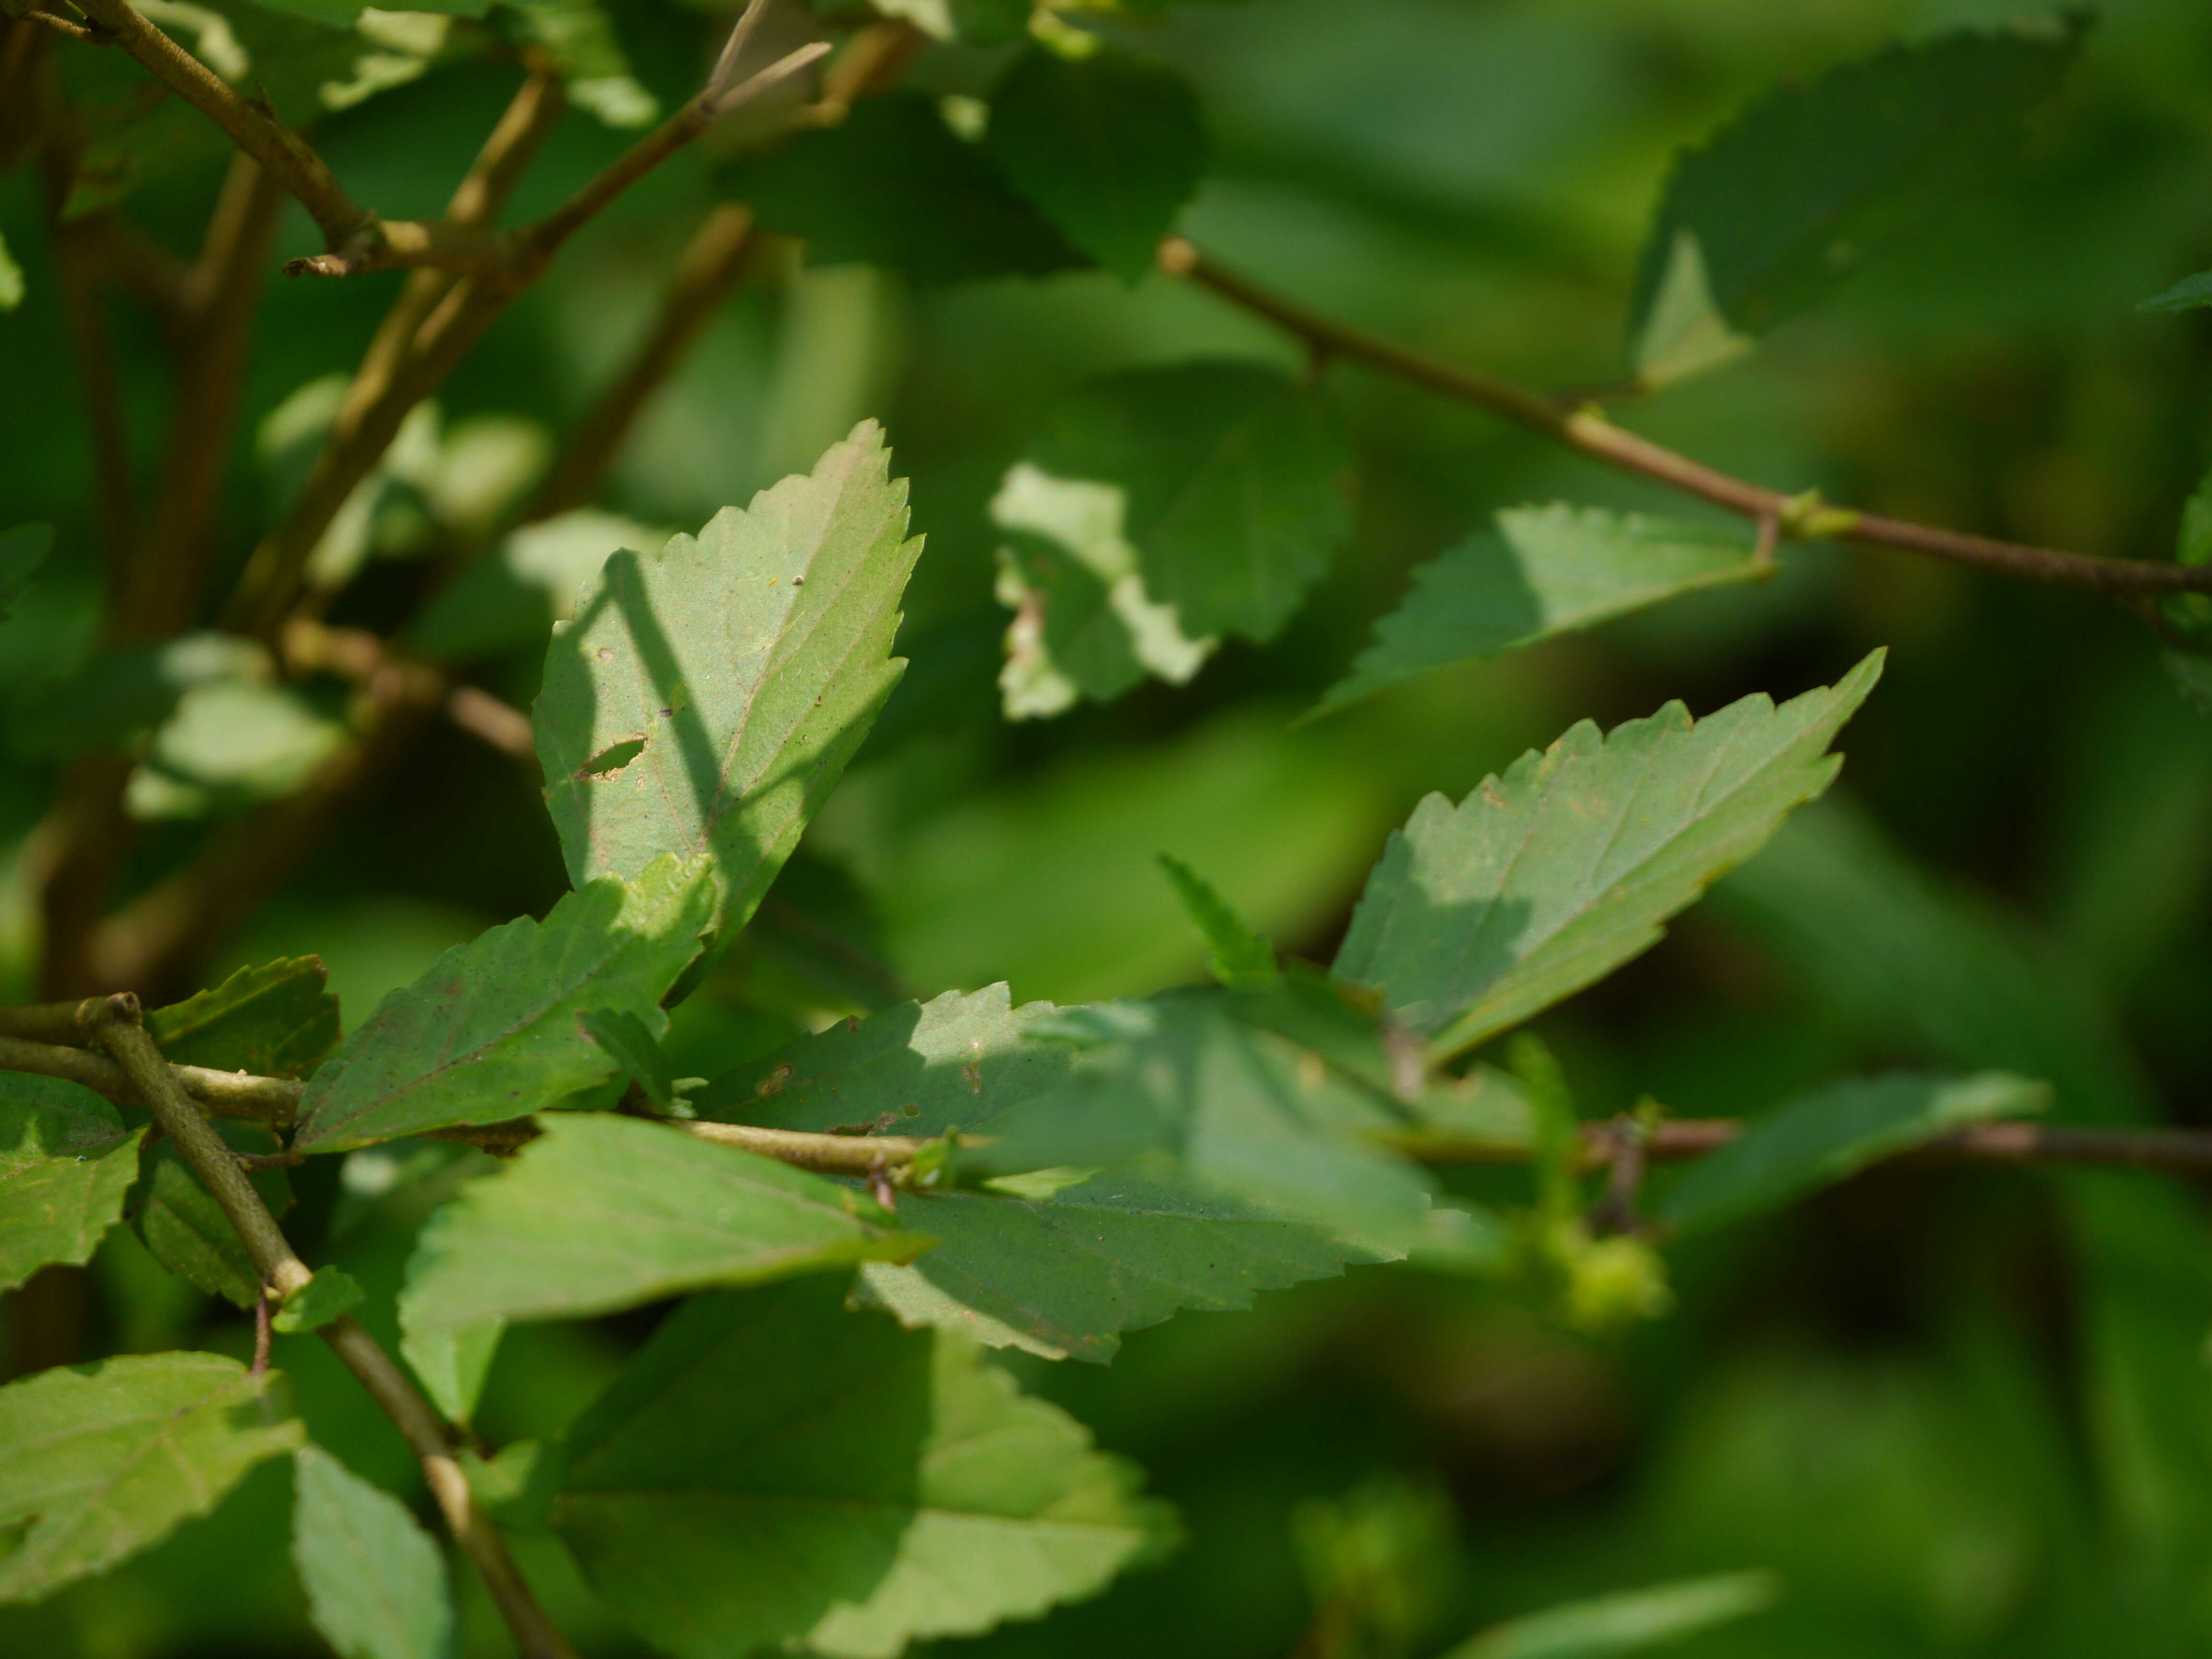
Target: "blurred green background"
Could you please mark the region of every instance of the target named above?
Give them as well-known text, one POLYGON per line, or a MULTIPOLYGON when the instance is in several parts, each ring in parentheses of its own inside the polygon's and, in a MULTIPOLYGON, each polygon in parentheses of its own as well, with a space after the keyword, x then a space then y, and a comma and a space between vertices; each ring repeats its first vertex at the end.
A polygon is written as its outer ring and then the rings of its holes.
MULTIPOLYGON (((1194 289, 1091 272, 930 289, 781 248, 759 264, 635 435, 603 504, 648 525, 691 528, 880 416, 927 539, 901 637, 910 682, 818 822, 747 948, 678 1019, 678 1071, 710 1073, 850 1007, 1005 977, 1024 1000, 1147 992, 1196 975, 1202 954, 1153 858, 1183 856, 1291 951, 1326 961, 1381 839, 1428 790, 1458 793, 1570 724, 1826 684, 1873 645, 1891 647, 1888 678, 1844 736, 1844 784, 1648 957, 1542 1024, 1590 1115, 1652 1094, 1683 1116, 1750 1113, 1841 1069, 1911 1060, 2014 1066, 2051 1079, 2076 1116, 2212 1121, 2212 727, 2170 685, 2150 632, 2118 607, 1888 555, 1789 549, 1784 574, 1297 724, 1425 561, 1505 505, 1556 498, 1684 513, 1683 504, 1467 410, 1345 367, 1329 372, 1360 459, 1355 538, 1279 642, 1226 647, 1193 682, 1022 725, 1000 719, 989 495, 1053 400, 1098 371, 1223 354, 1299 367, 1286 342, 1194 289)), ((1432 1654, 1484 1623, 1576 1596, 1705 1571, 1772 1567, 1785 1587, 1776 1609, 1683 1645, 1694 1655, 2190 1655, 2212 1646, 2212 1246, 2195 1193, 2153 1178, 1891 1169, 1673 1255, 1677 1310, 1615 1341, 1585 1340, 1484 1284, 1378 1268, 1133 1334, 1111 1369, 1015 1362, 1185 1510, 1188 1547, 1095 1601, 946 1651, 1288 1656, 1332 1605, 1373 1656, 1432 1654)), ((1183 229, 1210 252, 1321 309, 1436 353, 1551 387, 1616 378, 1634 260, 1673 154, 1771 85, 1938 26, 2040 14, 2013 4, 1822 0, 1252 0, 1182 7, 1121 33, 1186 70, 1202 94, 1215 159, 1183 229)), ((2165 557, 2212 436, 2212 325, 2132 308, 2212 254, 2212 9, 2176 0, 2119 0, 2008 168, 1741 363, 1627 412, 1631 424, 1729 471, 1896 514, 2099 554, 2165 557)), ((439 730, 274 903, 207 952, 205 975, 282 952, 321 952, 351 1022, 452 943, 553 900, 566 884, 531 780, 510 760, 439 730)), ((88 651, 99 597, 93 483, 33 177, 0 180, 0 227, 27 270, 27 299, 0 327, 0 523, 52 520, 55 561, 0 632, 0 694, 52 679, 88 651)), ((151 1556, 0 1623, 0 1653, 114 1659, 314 1652, 284 1560, 288 1473, 275 1464, 151 1556)), ((561 432, 621 361, 715 182, 708 157, 687 155, 624 199, 507 316, 440 398, 443 422, 518 416, 561 432)), ((326 120, 322 147, 356 195, 390 215, 433 212, 516 82, 513 68, 459 64, 326 120)), ((270 286, 226 511, 225 548, 242 559, 277 489, 250 437, 290 393, 355 362, 391 291, 389 277, 270 286)), ((119 1228, 83 1281, 76 1352, 249 1343, 241 1322, 166 1278, 119 1228)), ((510 1334, 484 1416, 492 1440, 556 1429, 604 1383, 647 1326, 635 1319, 510 1334)), ((299 1229, 387 1299, 428 1196, 380 1204, 374 1165, 301 1171, 299 1229)), ((404 1486, 407 1456, 315 1343, 279 1339, 312 1424, 343 1426, 362 1471, 404 1486)), ((639 76, 671 106, 689 93, 715 22, 685 6, 621 0, 611 9, 639 76)), ((626 140, 571 116, 522 190, 515 216, 544 210, 626 140)), ((116 308, 126 404, 149 471, 167 383, 149 322, 116 308)), ((523 1555, 591 1652, 630 1651, 545 1538, 523 1555)), ((189 246, 220 176, 210 162, 133 201, 149 232, 189 246)), ((413 602, 416 566, 373 563, 332 619, 389 629, 413 602)), ((52 799, 51 768, 0 769, 0 848, 16 849, 52 799)), ((25 994, 37 944, 20 894, 0 901, 0 984, 25 994)), ((999 59, 947 47, 916 71, 931 91, 973 92, 999 59)), ((526 706, 538 653, 524 647, 480 664, 483 683, 526 706)), ((181 823, 143 838, 129 883, 149 882, 192 843, 181 823)), ((283 251, 313 251, 312 228, 291 210, 283 251)), ((478 1605, 471 1652, 506 1639, 478 1605)), ((1462 1183, 1513 1200, 1525 1175, 1462 1183)))

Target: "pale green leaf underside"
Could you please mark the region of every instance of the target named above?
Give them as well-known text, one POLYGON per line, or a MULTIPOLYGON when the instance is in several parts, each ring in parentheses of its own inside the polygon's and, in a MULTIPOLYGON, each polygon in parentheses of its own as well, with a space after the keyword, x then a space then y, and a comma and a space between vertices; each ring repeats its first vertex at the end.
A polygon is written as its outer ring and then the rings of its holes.
POLYGON ((251 1377, 240 1362, 211 1353, 176 1352, 111 1358, 89 1367, 49 1370, 0 1389, 0 1536, 11 1536, 15 1547, 0 1562, 0 1602, 35 1601, 77 1579, 102 1571, 162 1539, 180 1522, 209 1512, 256 1463, 302 1444, 305 1431, 292 1411, 289 1385, 281 1371, 251 1377))
POLYGON ((1449 1651, 1443 1659, 1600 1659, 1680 1641, 1701 1631, 1765 1610, 1778 1598, 1781 1585, 1771 1572, 1747 1572, 1714 1576, 1604 1595, 1527 1615, 1488 1630, 1449 1651))
POLYGON ((1018 1347, 1046 1358, 1109 1362, 1120 1346, 1119 1333, 1158 1323, 1183 1310, 1224 1311, 1249 1308, 1254 1292, 1338 1274, 1347 1261, 1382 1261, 1389 1253, 1332 1237, 1323 1231, 1167 1181, 1115 1172, 1034 1199, 962 1192, 909 1194, 900 1204, 905 1224, 939 1240, 912 1266, 871 1265, 861 1269, 862 1297, 892 1310, 908 1325, 933 1324, 958 1330, 989 1346, 1018 1347))
POLYGON ((1824 1185, 1843 1179, 1875 1161, 1968 1125, 2046 1110, 2051 1094, 2047 1085, 2008 1073, 1987 1073, 1962 1079, 1905 1073, 1838 1082, 1800 1097, 1751 1125, 1743 1137, 1693 1165, 1668 1193, 1657 1218, 1683 1233, 1704 1231, 1771 1209, 1824 1185))
POLYGON ((1771 570, 1740 537, 1709 526, 1555 504, 1500 512, 1493 529, 1486 529, 1414 571, 1412 587, 1399 608, 1376 623, 1375 641, 1358 659, 1350 675, 1326 693, 1322 708, 1339 708, 1378 690, 1447 666, 1504 653, 1704 587, 1763 577, 1771 570))
POLYGON ((144 1131, 128 1129, 112 1104, 81 1085, 33 1074, 0 1073, 0 1291, 15 1287, 46 1264, 87 1262, 108 1228, 121 1216, 126 1194, 138 1171, 138 1147, 144 1131))
POLYGON ((678 535, 657 553, 616 552, 580 596, 574 620, 555 629, 532 720, 549 806, 574 883, 611 873, 632 877, 665 853, 711 856, 723 884, 720 927, 742 926, 856 750, 904 665, 890 655, 902 592, 922 544, 907 538, 906 483, 890 478, 880 428, 865 422, 806 474, 785 478, 744 509, 725 508, 696 538, 678 535))
POLYGON ((757 1291, 696 1297, 661 1326, 611 1391, 571 1430, 569 1465, 552 1520, 596 1589, 653 1644, 683 1659, 741 1659, 764 1647, 800 1646, 841 1659, 889 1659, 914 1639, 973 1633, 1091 1594, 1172 1539, 1172 1515, 1136 1494, 1134 1470, 1092 1449, 1085 1430, 1053 1407, 1024 1397, 964 1339, 845 1310, 837 1283, 809 1279, 757 1291))
POLYGON ((1813 301, 1949 191, 1970 183, 2000 161, 2028 113, 2053 90, 2075 52, 2080 30, 2072 26, 1958 32, 1896 46, 1772 94, 1679 161, 1643 256, 1632 331, 1640 374, 1661 384, 1724 360, 1783 316, 1813 301))
POLYGON ((1841 763, 1827 745, 1880 676, 1882 655, 1874 653, 1833 689, 1811 691, 1778 708, 1763 695, 1746 698, 1695 724, 1679 703, 1603 735, 1588 721, 1481 785, 1455 808, 1441 795, 1426 797, 1375 866, 1333 970, 1340 980, 1379 990, 1396 1018, 1449 1054, 1479 1044, 1592 983, 1657 941, 1665 921, 1760 848, 1790 810, 1823 792, 1841 763))
POLYGON ((928 1241, 895 1231, 875 1202, 842 1185, 750 1153, 704 1141, 665 1126, 608 1114, 572 1113, 546 1118, 543 1133, 499 1172, 471 1182, 424 1227, 402 1299, 402 1322, 411 1331, 474 1327, 483 1322, 591 1316, 706 1286, 745 1284, 874 1259, 910 1260, 928 1241))
POLYGON ((542 923, 522 917, 447 951, 417 981, 388 995, 309 1083, 294 1146, 309 1152, 334 1152, 444 1126, 496 1121, 525 1115, 612 1078, 619 1065, 579 1024, 579 1014, 602 1006, 635 1013, 658 1036, 666 1029, 660 1000, 699 951, 701 934, 714 916, 715 883, 706 860, 681 864, 672 857, 646 870, 634 881, 597 880, 562 898, 542 923))
POLYGON ((295 1453, 295 1499, 292 1556, 308 1601, 309 1618, 341 1659, 447 1659, 455 1623, 444 1556, 404 1505, 318 1449, 309 1445, 295 1453))

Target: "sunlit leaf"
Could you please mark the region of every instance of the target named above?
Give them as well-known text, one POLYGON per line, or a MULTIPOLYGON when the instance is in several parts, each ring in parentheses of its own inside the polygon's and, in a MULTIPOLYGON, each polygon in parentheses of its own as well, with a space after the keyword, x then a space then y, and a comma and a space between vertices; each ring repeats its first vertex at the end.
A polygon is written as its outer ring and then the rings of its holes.
POLYGON ((258 967, 240 969, 216 988, 145 1014, 145 1024, 171 1063, 276 1076, 302 1076, 321 1061, 340 1040, 340 1013, 337 1000, 325 989, 326 973, 319 957, 276 960, 258 967))

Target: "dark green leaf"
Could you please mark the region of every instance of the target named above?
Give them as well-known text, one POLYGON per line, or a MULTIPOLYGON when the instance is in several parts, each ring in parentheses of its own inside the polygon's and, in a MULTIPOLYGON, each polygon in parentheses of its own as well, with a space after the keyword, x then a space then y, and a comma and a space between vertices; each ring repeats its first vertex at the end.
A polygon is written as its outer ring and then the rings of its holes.
POLYGON ((635 1014, 622 1010, 594 1009, 579 1016, 583 1030, 627 1071, 654 1107, 665 1111, 673 1100, 673 1081, 667 1059, 652 1030, 635 1014))
POLYGON ((997 46, 1019 40, 1027 33, 1034 0, 950 0, 950 15, 960 39, 978 46, 997 46))
POLYGON ((680 535, 652 556, 617 552, 580 599, 576 619, 555 631, 532 719, 550 807, 574 882, 610 873, 632 877, 664 853, 710 856, 723 886, 719 925, 732 932, 747 920, 860 742, 904 665, 890 655, 902 592, 922 544, 907 538, 906 483, 890 478, 880 428, 866 422, 806 474, 786 478, 742 510, 724 509, 696 538, 680 535))
POLYGON ((1163 853, 1159 859, 1186 909, 1209 946, 1208 968, 1215 979, 1224 985, 1270 983, 1279 975, 1273 942, 1255 932, 1207 880, 1181 860, 1163 853))
POLYGON ((632 881, 596 879, 561 899, 543 923, 522 917, 447 951, 416 982, 389 994, 309 1083, 293 1145, 299 1151, 333 1152, 450 1125, 493 1122, 526 1115, 614 1076, 618 1062, 582 1030, 577 1017, 592 1007, 626 1008, 657 1033, 666 1029, 660 1000, 699 951, 701 933, 712 921, 718 888, 707 860, 682 863, 672 857, 653 862, 632 881))
POLYGON ((1370 692, 1454 664, 1498 655, 1704 587, 1763 577, 1771 571, 1741 538, 1711 526, 1558 504, 1502 511, 1495 525, 1414 570, 1413 587, 1397 610, 1377 622, 1375 641, 1322 700, 1322 708, 1338 708, 1370 692))
POLYGON ((252 641, 224 635, 198 632, 151 647, 123 647, 102 651, 76 674, 28 691, 10 711, 9 732, 12 745, 27 756, 62 758, 98 748, 114 746, 167 720, 187 693, 198 688, 230 684, 258 684, 273 672, 266 650, 252 641))
POLYGON ((277 1370, 253 1377, 240 1362, 211 1353, 178 1353, 113 1358, 89 1366, 46 1371, 0 1389, 0 1533, 12 1546, 0 1562, 0 1602, 33 1601, 77 1579, 102 1571, 162 1539, 181 1522, 210 1511, 255 1464, 301 1445, 305 1433, 293 1412, 288 1380, 277 1370))
POLYGON ((495 14, 503 36, 550 66, 559 76, 568 100, 617 130, 649 126, 660 114, 658 100, 636 79, 610 15, 598 0, 520 0, 520 3, 501 4, 495 14))
POLYGON ((447 1659, 453 1642, 455 1620, 443 1553, 402 1503, 313 1446, 295 1452, 292 1556, 307 1597, 310 1619, 341 1659, 447 1659))
POLYGON ((2065 26, 1949 33, 1883 51, 1771 95, 1679 161, 1641 261, 1632 329, 1638 373, 1647 382, 1665 383, 1729 359, 1783 316, 1809 303, 1939 200, 1990 172, 2018 141, 2024 118, 2054 90, 2078 47, 2080 27, 2065 26))
POLYGON ((1823 792, 1842 763, 1826 747, 1878 678, 1883 657, 1874 653, 1832 690, 1813 690, 1778 708, 1763 695, 1746 698, 1695 724, 1679 702, 1603 736, 1588 721, 1481 785, 1455 808, 1439 794, 1425 799, 1376 865, 1333 971, 1346 981, 1379 989, 1395 1018, 1455 1053, 1487 1040, 1599 979, 1658 941, 1666 919, 1697 899, 1714 879, 1757 853, 1790 811, 1823 792))
POLYGON ((562 1318, 600 1314, 707 1286, 745 1284, 871 1260, 910 1260, 929 1241, 893 1231, 890 1218, 872 1200, 845 1186, 751 1153, 698 1139, 675 1128, 609 1114, 577 1113, 548 1118, 543 1133, 496 1175, 471 1182, 423 1229, 403 1297, 402 1321, 409 1330, 465 1328, 486 1321, 562 1318))
MULTIPOLYGON (((0 620, 4 620, 12 606, 47 557, 53 543, 53 528, 50 524, 31 523, 15 526, 0 533, 0 620)), ((5 259, 4 247, 0 247, 0 259, 5 259)))
POLYGON ((358 1282, 342 1269, 327 1266, 315 1271, 308 1281, 286 1296, 272 1321, 275 1330, 287 1334, 313 1331, 349 1312, 364 1300, 365 1293, 358 1282))
POLYGON ((750 204, 763 228, 808 240, 811 259, 822 264, 863 261, 900 271, 919 284, 939 285, 1005 274, 1041 275, 1085 264, 1048 221, 1012 191, 980 150, 951 131, 932 99, 915 92, 899 91, 861 100, 837 125, 804 134, 781 149, 733 167, 727 180, 732 194, 750 204))
POLYGON ((696 1297, 659 1328, 612 1389, 571 1430, 569 1467, 554 1523, 596 1588, 653 1644, 683 1659, 731 1659, 786 1644, 843 1659, 888 1659, 911 1640, 974 1632, 1091 1595, 1172 1540, 1173 1520, 1163 1505, 1136 1497, 1134 1470, 1091 1449, 1087 1433, 1051 1406, 1024 1398, 964 1340, 844 1311, 836 1283, 811 1279, 760 1291, 696 1297))
POLYGON ((217 987, 146 1014, 146 1024, 171 1062, 264 1075, 301 1077, 313 1070, 339 1042, 340 1018, 337 999, 325 991, 325 969, 319 957, 276 960, 261 967, 240 969, 217 987))
MULTIPOLYGON (((149 1251, 161 1265, 201 1291, 224 1297, 242 1310, 251 1310, 261 1297, 261 1279, 250 1255, 224 1212, 178 1153, 173 1141, 158 1140, 148 1153, 133 1224, 149 1251)), ((281 1216, 291 1205, 291 1188, 284 1170, 276 1168, 255 1171, 248 1179, 272 1212, 281 1216)), ((226 1122, 218 1126, 226 1141, 240 1149, 264 1152, 276 1150, 274 1137, 262 1127, 226 1122)))
POLYGON ((1790 1101, 1749 1127, 1743 1137, 1700 1161, 1668 1193, 1657 1218, 1683 1233, 1704 1231, 1782 1206, 1812 1190, 1846 1177, 1875 1161, 1967 1125, 2047 1110, 2051 1092, 2048 1086, 2004 1073, 1987 1073, 1959 1079, 1907 1073, 1838 1082, 1790 1101))
POLYGON ((113 1105, 81 1085, 33 1074, 0 1073, 0 1291, 11 1289, 47 1263, 86 1263, 108 1229, 122 1214, 126 1195, 138 1172, 138 1146, 144 1131, 127 1128, 113 1105))
POLYGON ((1195 95, 1184 78, 1165 66, 1107 46, 1074 57, 1034 44, 1016 58, 995 88, 984 147, 1006 179, 1080 250, 1132 283, 1152 269, 1156 247, 1196 186, 1206 160, 1206 139, 1195 95))
POLYGON ((406 632, 410 649, 437 660, 465 659, 544 642, 553 623, 571 618, 580 587, 597 575, 610 555, 618 549, 641 550, 664 545, 673 532, 595 509, 582 508, 518 527, 499 546, 472 559, 453 580, 434 592, 406 632))
POLYGON ((1717 1626, 1764 1611, 1778 1600, 1781 1586, 1771 1573, 1749 1572, 1711 1577, 1604 1595, 1523 1616, 1490 1629, 1451 1650, 1444 1659, 1600 1659, 1674 1643, 1717 1626))

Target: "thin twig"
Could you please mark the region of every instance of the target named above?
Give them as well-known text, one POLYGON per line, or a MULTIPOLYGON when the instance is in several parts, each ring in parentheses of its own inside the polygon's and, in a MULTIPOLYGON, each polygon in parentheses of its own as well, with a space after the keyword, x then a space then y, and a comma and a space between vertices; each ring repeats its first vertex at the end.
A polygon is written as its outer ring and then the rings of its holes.
MULTIPOLYGON (((171 1066, 182 1087, 212 1114, 285 1127, 295 1119, 305 1085, 295 1080, 182 1065, 171 1066)), ((109 1098, 124 1102, 136 1097, 128 1077, 100 1052, 0 1034, 0 1070, 30 1073, 62 1078, 82 1085, 109 1098)))
MULTIPOLYGON (((501 1535, 479 1506, 455 1455, 453 1434, 373 1337, 351 1317, 340 1317, 319 1332, 407 1439, 452 1534, 477 1568, 525 1659, 574 1659, 574 1650, 550 1622, 513 1562, 501 1535)), ((143 1025, 136 996, 108 998, 100 1041, 131 1079, 132 1087, 239 1235, 263 1282, 264 1314, 269 1298, 282 1299, 305 1285, 312 1277, 215 1128, 186 1096, 143 1025)))
POLYGON ((2085 588, 2118 596, 2212 591, 2212 566, 2105 558, 1975 536, 1824 504, 1817 497, 1786 495, 1720 471, 1613 423, 1596 407, 1571 405, 1480 372, 1442 362, 1315 313, 1211 260, 1185 239, 1171 236, 1160 245, 1158 264, 1299 338, 1311 349, 1321 349, 1531 428, 1594 459, 1777 527, 1792 539, 1832 539, 1923 554, 2021 579, 2085 588))
POLYGON ((754 246, 751 216, 744 207, 725 202, 709 210, 678 262, 656 317, 629 361, 578 424, 524 514, 526 520, 541 520, 586 504, 598 495, 638 418, 740 280, 754 246))
POLYGON ((421 702, 438 706, 454 726, 513 757, 536 766, 534 738, 529 716, 479 688, 453 681, 441 670, 394 651, 385 641, 365 630, 330 626, 295 616, 287 625, 283 638, 285 663, 294 674, 328 671, 370 689, 381 675, 396 672, 416 677, 410 695, 421 702))

